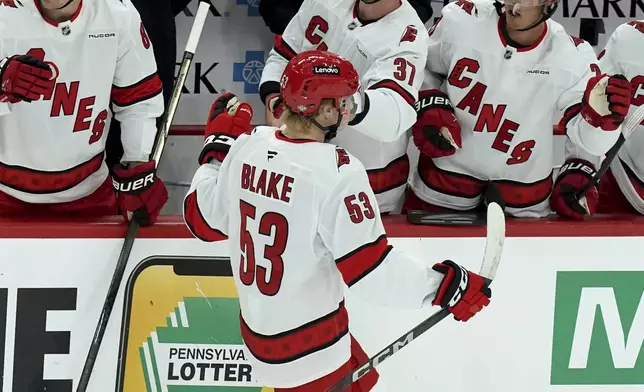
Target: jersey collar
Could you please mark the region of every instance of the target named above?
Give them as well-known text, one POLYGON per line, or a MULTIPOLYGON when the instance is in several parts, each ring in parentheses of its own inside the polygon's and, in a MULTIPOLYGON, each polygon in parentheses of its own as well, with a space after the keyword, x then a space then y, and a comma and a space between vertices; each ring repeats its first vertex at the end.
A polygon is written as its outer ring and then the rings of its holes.
MULTIPOLYGON (((39 0, 33 0, 39 14, 45 22, 51 25, 51 26, 58 27, 59 23, 51 20, 46 17, 43 13, 40 4, 39 0)), ((83 6, 83 0, 81 0, 79 5, 77 9, 70 19, 69 22, 73 22, 79 15, 83 6)))
POLYGON ((275 131, 275 135, 276 139, 286 142, 298 144, 305 143, 319 143, 318 141, 310 139, 293 139, 286 137, 282 132, 280 128, 275 131))

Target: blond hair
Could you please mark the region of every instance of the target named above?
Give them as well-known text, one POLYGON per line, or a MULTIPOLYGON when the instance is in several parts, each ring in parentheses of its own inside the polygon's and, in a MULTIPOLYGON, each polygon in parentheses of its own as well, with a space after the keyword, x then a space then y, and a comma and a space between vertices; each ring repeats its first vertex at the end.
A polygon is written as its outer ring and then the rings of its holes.
POLYGON ((296 133, 305 133, 309 128, 315 124, 312 121, 312 119, 320 114, 321 110, 330 105, 334 104, 334 99, 323 99, 320 104, 315 114, 306 116, 293 112, 287 105, 282 114, 281 119, 286 126, 291 132, 296 133))

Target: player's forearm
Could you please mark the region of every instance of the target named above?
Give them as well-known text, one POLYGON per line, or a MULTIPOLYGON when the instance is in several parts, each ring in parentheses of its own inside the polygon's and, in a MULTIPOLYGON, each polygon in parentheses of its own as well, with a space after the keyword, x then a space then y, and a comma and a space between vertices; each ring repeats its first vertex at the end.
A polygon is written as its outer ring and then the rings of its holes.
POLYGON ((570 138, 566 138, 565 147, 565 161, 570 161, 572 160, 577 161, 582 160, 592 164, 595 169, 599 169, 601 162, 601 156, 594 155, 590 153, 580 146, 574 142, 570 138))
POLYGON ((424 77, 422 85, 421 90, 428 90, 435 89, 440 90, 445 76, 437 73, 425 68, 424 73, 424 77))
POLYGON ((122 162, 146 162, 150 160, 150 156, 155 140, 157 132, 157 118, 163 113, 163 96, 160 94, 150 99, 127 107, 113 106, 115 119, 119 121, 121 125, 121 139, 124 151, 122 162))
POLYGON ((589 154, 597 156, 602 156, 616 143, 621 133, 621 125, 617 130, 611 131, 605 131, 599 128, 592 126, 579 114, 571 119, 567 126, 567 135, 575 144, 583 148, 589 154))
POLYGON ((270 54, 263 69, 260 84, 260 96, 263 102, 266 104, 267 97, 271 94, 279 93, 279 83, 282 74, 288 62, 288 61, 273 49, 270 54))
POLYGON ((124 152, 121 162, 125 163, 134 162, 147 162, 151 159, 151 155, 157 132, 156 119, 150 118, 142 118, 139 116, 133 116, 124 115, 115 117, 121 123, 121 140, 124 152))
POLYGON ((364 93, 368 96, 368 104, 362 114, 358 114, 355 120, 350 123, 355 129, 375 139, 387 142, 393 142, 397 140, 410 129, 416 120, 416 112, 411 104, 404 99, 397 93, 384 88, 369 90, 364 93))
POLYGON ((432 270, 429 265, 400 251, 393 247, 379 265, 365 277, 351 287, 352 292, 369 301, 379 305, 398 308, 417 309, 430 304, 442 280, 444 275, 432 270))
POLYGON ((189 191, 184 200, 184 219, 187 226, 195 237, 207 242, 224 240, 228 237, 224 234, 226 230, 224 221, 214 222, 208 218, 214 215, 222 217, 226 214, 218 213, 214 213, 210 210, 220 208, 216 205, 220 200, 218 193, 217 187, 221 166, 219 161, 213 160, 212 163, 207 163, 200 166, 193 177, 189 191))

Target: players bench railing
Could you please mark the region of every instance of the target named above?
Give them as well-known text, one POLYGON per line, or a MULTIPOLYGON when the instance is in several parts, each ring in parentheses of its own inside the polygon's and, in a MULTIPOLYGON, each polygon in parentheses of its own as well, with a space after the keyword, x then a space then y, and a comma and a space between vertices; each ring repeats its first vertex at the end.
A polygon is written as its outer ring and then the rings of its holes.
MULTIPOLYGON (((644 236, 644 217, 629 215, 598 215, 582 221, 571 221, 558 218, 526 219, 507 218, 507 237, 623 237, 644 236)), ((125 236, 127 228, 121 216, 115 216, 89 221, 85 218, 55 219, 20 219, 0 218, 0 239, 35 238, 120 238, 125 236)), ((412 225, 408 223, 405 216, 399 215, 383 216, 383 222, 389 238, 420 238, 485 237, 485 227, 467 226, 412 225)), ((185 225, 182 216, 161 216, 155 225, 141 229, 137 238, 193 238, 185 225)))

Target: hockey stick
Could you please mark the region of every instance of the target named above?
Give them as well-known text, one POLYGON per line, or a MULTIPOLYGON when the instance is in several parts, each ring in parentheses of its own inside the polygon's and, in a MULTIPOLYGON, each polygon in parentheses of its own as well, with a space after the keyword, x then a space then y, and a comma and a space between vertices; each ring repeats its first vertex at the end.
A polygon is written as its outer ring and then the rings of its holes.
POLYGON ((585 184, 583 188, 575 194, 576 200, 579 200, 580 205, 586 205, 585 198, 585 194, 593 187, 597 185, 601 178, 608 169, 616 157, 620 149, 630 135, 640 124, 644 119, 644 106, 640 106, 632 115, 628 117, 622 126, 622 131, 615 145, 605 154, 605 158, 602 163, 599 170, 595 174, 591 180, 585 184))
MULTIPOLYGON (((487 223, 486 212, 432 212, 420 210, 409 210, 407 213, 407 221, 412 224, 421 225, 435 225, 458 226, 465 225, 482 226, 487 223)), ((493 182, 489 181, 483 194, 483 204, 488 205, 492 203, 498 204, 505 211, 505 203, 497 187, 493 182)))
MULTIPOLYGON (((447 308, 443 308, 419 324, 411 330, 386 347, 355 370, 326 391, 327 392, 342 392, 351 385, 376 367, 431 328, 451 314, 447 308)), ((500 206, 495 202, 491 202, 487 208, 487 231, 485 252, 479 274, 484 277, 488 285, 495 277, 501 257, 505 238, 505 218, 504 213, 500 206)))
MULTIPOLYGON (((97 358, 100 348, 118 292, 139 227, 136 221, 131 220, 115 269, 89 350, 86 359, 76 391, 85 392, 88 386, 93 368, 97 358)), ((155 144, 152 153, 152 157, 158 167, 169 132, 171 124, 177 109, 181 95, 181 91, 185 83, 210 6, 207 2, 200 3, 185 49, 179 73, 174 85, 172 94, 156 138, 155 144)))

